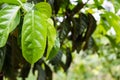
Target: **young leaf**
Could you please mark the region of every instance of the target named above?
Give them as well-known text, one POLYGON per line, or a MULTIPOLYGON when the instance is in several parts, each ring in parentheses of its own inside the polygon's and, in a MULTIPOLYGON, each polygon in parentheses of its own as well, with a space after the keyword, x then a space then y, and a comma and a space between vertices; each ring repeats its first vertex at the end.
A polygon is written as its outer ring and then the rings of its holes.
POLYGON ((48 18, 51 17, 52 13, 52 10, 50 4, 49 4, 45 2, 42 2, 38 3, 35 5, 36 9, 40 10, 38 11, 46 15, 48 18))
POLYGON ((23 56, 28 62, 32 64, 39 60, 42 56, 43 56, 46 44, 46 40, 47 30, 46 20, 47 20, 45 15, 40 14, 38 11, 33 10, 31 11, 25 15, 23 24, 22 33, 22 52, 23 56))
POLYGON ((18 6, 9 5, 7 6, 1 10, 0 11, 0 47, 3 47, 6 43, 9 33, 14 30, 19 23, 20 21, 20 16, 19 11, 20 7, 18 6))
POLYGON ((53 23, 52 19, 49 18, 47 21, 48 23, 47 31, 48 39, 48 43, 47 54, 47 58, 49 56, 50 52, 54 45, 54 43, 56 39, 56 31, 53 25, 53 23))

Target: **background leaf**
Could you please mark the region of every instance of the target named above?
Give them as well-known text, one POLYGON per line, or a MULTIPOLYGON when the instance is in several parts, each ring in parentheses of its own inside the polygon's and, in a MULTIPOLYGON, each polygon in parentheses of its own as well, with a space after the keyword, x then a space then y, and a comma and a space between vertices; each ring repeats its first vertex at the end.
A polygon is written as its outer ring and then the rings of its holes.
POLYGON ((119 4, 120 6, 120 0, 112 0, 113 5, 115 9, 115 12, 117 12, 120 8, 119 4))
POLYGON ((47 28, 45 16, 41 14, 37 11, 31 10, 33 11, 31 11, 25 15, 23 24, 22 33, 22 53, 24 57, 28 62, 33 64, 34 63, 37 61, 43 56, 46 44, 46 42, 47 28))
POLYGON ((0 48, 0 72, 1 72, 3 65, 5 57, 6 50, 5 49, 7 48, 4 47, 2 48, 0 48))
POLYGON ((56 38, 55 44, 54 45, 51 51, 50 50, 50 55, 49 53, 48 58, 49 60, 56 56, 60 48, 60 43, 59 38, 56 38))
POLYGON ((116 33, 116 38, 117 42, 120 42, 120 25, 119 27, 120 23, 120 17, 111 12, 104 12, 106 13, 102 15, 106 18, 106 19, 110 25, 112 27, 113 27, 116 33))

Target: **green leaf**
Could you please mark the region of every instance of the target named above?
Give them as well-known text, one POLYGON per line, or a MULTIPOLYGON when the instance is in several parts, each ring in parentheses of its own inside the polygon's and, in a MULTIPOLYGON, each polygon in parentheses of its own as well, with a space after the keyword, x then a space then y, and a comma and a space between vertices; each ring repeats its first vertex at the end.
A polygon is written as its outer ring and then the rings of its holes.
POLYGON ((20 7, 19 6, 7 5, 6 7, 1 10, 0 11, 0 47, 3 47, 6 43, 9 33, 14 30, 19 23, 20 21, 20 16, 19 11, 20 7))
POLYGON ((119 49, 117 42, 116 44, 115 40, 113 36, 105 35, 105 37, 107 37, 113 47, 114 48, 118 47, 119 49))
POLYGON ((48 60, 49 60, 56 56, 60 48, 60 43, 59 38, 56 38, 55 43, 49 55, 48 56, 48 60))
POLYGON ((50 52, 54 45, 56 38, 56 31, 54 27, 54 25, 52 19, 49 18, 47 21, 48 23, 47 31, 48 39, 48 43, 47 54, 47 58, 49 56, 50 52))
POLYGON ((4 3, 13 4, 19 4, 19 2, 17 1, 26 2, 28 0, 0 0, 0 3, 4 3))
POLYGON ((46 40, 47 30, 47 26, 46 24, 47 20, 45 15, 39 14, 41 13, 35 10, 33 10, 29 12, 25 15, 23 24, 22 33, 22 52, 23 56, 28 62, 32 64, 39 60, 42 56, 43 56, 46 45, 46 40))
POLYGON ((116 38, 117 42, 120 42, 120 25, 119 27, 120 23, 120 17, 111 12, 106 12, 104 15, 104 16, 107 20, 111 27, 113 27, 116 33, 116 38))
POLYGON ((100 8, 104 1, 105 0, 94 0, 95 4, 96 7, 100 8))
POLYGON ((115 9, 115 12, 117 12, 120 8, 119 4, 120 6, 120 0, 113 0, 110 2, 112 2, 115 9))
POLYGON ((35 6, 37 10, 38 9, 40 13, 41 13, 45 14, 48 18, 51 17, 52 13, 52 10, 50 4, 49 4, 45 2, 39 2, 41 3, 37 3, 35 6))

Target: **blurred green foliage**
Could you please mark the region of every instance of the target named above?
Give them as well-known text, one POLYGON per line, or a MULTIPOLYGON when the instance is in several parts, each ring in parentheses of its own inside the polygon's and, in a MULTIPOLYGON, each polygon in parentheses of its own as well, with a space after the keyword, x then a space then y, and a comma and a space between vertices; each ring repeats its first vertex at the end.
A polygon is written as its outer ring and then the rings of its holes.
MULTIPOLYGON (((6 79, 11 80, 33 80, 37 78, 37 80, 90 80, 120 80, 120 5, 119 7, 120 1, 118 0, 87 0, 87 2, 83 2, 86 0, 47 0, 47 2, 51 5, 52 9, 52 18, 54 22, 54 25, 57 31, 57 36, 58 40, 54 46, 50 54, 52 54, 49 60, 43 59, 46 57, 45 55, 31 67, 31 65, 24 61, 21 55, 16 54, 16 56, 14 53, 13 51, 11 52, 11 45, 7 45, 7 52, 11 53, 9 55, 8 53, 6 54, 4 63, 2 71, 3 71, 6 79), (14 55, 11 61, 11 59, 10 55, 14 55), (17 58, 16 57, 21 59, 20 61, 15 59, 17 58), (19 63, 21 65, 16 65, 16 63, 18 64, 19 63), (17 62, 13 62, 12 61, 13 60, 17 62), (11 65, 11 62, 12 62, 12 67, 11 65), (14 76, 14 78, 12 77, 10 76, 14 76), (8 66, 5 65, 7 64, 8 66)), ((28 0, 28 2, 33 2, 35 3, 42 2, 45 0, 28 0)), ((11 41, 14 45, 12 47, 16 49, 16 37, 15 40, 11 41)), ((2 59, 0 54, 0 62, 1 60, 2 59)), ((18 27, 19 29, 22 27, 18 27)), ((10 41, 9 39, 8 42, 10 41)))

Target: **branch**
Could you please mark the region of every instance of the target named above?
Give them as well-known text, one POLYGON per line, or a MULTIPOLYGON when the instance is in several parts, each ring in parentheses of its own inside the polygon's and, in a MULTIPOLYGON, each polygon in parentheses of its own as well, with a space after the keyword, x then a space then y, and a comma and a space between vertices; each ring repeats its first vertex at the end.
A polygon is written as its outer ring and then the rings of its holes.
POLYGON ((81 2, 77 4, 73 9, 70 14, 70 16, 73 16, 83 8, 85 4, 82 2, 81 2))

